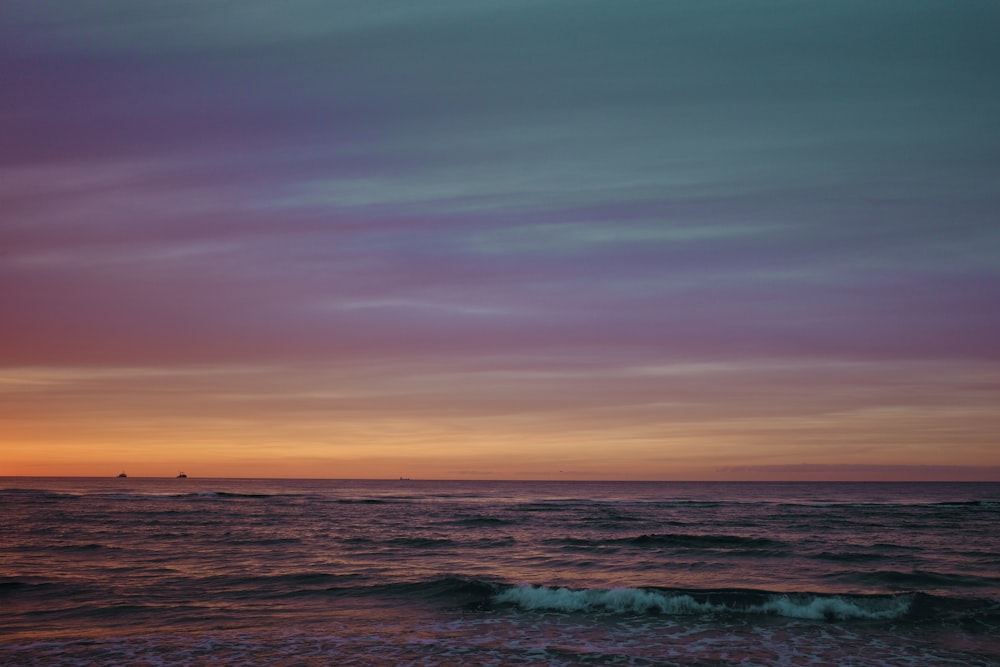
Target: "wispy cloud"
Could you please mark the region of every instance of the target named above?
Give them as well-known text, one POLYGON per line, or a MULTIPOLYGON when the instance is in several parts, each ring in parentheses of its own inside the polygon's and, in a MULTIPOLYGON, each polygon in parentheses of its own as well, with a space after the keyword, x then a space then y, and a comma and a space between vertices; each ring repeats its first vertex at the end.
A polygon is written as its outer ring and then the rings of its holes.
MULTIPOLYGON (((218 445, 243 430, 308 449, 301 460, 323 458, 324 429, 350 422, 329 449, 363 459, 361 442, 399 457, 435 442, 454 454, 464 437, 500 460, 513 450, 556 461, 580 442, 583 469, 597 470, 613 451, 634 462, 717 470, 720 460, 896 465, 997 462, 988 408, 998 396, 1000 301, 997 87, 996 6, 977 2, 958 11, 940 0, 878 6, 853 2, 777 9, 767 4, 668 3, 466 2, 165 2, 149 7, 117 0, 103 3, 8 3, 0 17, 0 70, 9 72, 0 117, 0 359, 21 410, 10 418, 44 442, 43 414, 77 418, 85 409, 149 434, 165 423, 190 434, 203 426, 218 445), (204 377, 190 368, 271 369, 204 377), (90 379, 55 383, 49 372, 90 379), (275 425, 292 414, 302 427, 275 425)), ((484 470, 472 460, 440 469, 484 470)))

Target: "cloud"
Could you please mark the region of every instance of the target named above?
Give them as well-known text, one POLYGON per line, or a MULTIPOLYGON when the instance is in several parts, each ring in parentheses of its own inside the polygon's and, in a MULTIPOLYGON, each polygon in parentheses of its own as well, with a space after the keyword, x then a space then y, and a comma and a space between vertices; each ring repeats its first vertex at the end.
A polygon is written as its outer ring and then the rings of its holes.
MULTIPOLYGON (((987 457, 951 396, 966 402, 976 429, 993 428, 984 408, 996 388, 967 370, 974 363, 995 381, 1000 291, 997 103, 995 5, 919 1, 908 5, 630 2, 622 6, 562 1, 477 3, 167 2, 147 10, 119 0, 102 4, 9 2, 0 18, 0 67, 12 73, 0 112, 0 366, 99 369, 271 366, 286 369, 227 393, 152 375, 140 381, 213 397, 224 421, 268 403, 310 414, 307 439, 316 447, 327 399, 371 416, 384 410, 458 422, 482 439, 486 422, 507 442, 528 432, 564 448, 570 440, 642 442, 646 458, 664 441, 732 456, 732 441, 773 453, 768 438, 819 452, 846 443, 861 463, 866 427, 885 456, 919 456, 941 427, 968 460, 987 457)), ((72 384, 63 388, 83 404, 115 410, 72 384)), ((461 437, 461 428, 427 428, 421 437, 461 437)), ((34 414, 60 402, 47 393, 34 414)))

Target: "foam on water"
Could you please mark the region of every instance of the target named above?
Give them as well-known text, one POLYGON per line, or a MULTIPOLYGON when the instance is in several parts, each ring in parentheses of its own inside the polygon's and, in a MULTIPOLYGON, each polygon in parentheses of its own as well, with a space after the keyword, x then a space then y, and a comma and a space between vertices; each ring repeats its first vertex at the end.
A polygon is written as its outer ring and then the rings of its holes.
POLYGON ((599 610, 621 613, 642 613, 657 612, 671 614, 684 614, 723 611, 725 607, 705 602, 698 602, 688 594, 666 595, 658 592, 633 588, 573 590, 566 588, 553 588, 524 585, 507 588, 494 597, 495 602, 512 604, 528 610, 549 610, 569 612, 579 612, 599 610))
POLYGON ((108 479, 11 480, 0 492, 4 560, 0 579, 0 665, 176 664, 181 665, 472 664, 795 665, 1000 665, 1000 583, 997 567, 1000 485, 840 485, 422 482, 323 480, 108 479))
POLYGON ((507 588, 494 596, 494 601, 503 604, 512 604, 524 609, 572 612, 602 611, 620 613, 704 614, 709 613, 750 614, 774 615, 791 618, 821 620, 876 619, 881 620, 899 618, 910 610, 911 596, 852 596, 801 594, 789 595, 730 592, 713 596, 676 592, 666 592, 637 588, 597 589, 578 590, 522 585, 507 588))
POLYGON ((745 610, 750 613, 776 614, 784 617, 819 620, 875 619, 882 620, 900 618, 910 610, 912 598, 908 596, 854 598, 843 596, 775 596, 761 605, 752 605, 745 610))

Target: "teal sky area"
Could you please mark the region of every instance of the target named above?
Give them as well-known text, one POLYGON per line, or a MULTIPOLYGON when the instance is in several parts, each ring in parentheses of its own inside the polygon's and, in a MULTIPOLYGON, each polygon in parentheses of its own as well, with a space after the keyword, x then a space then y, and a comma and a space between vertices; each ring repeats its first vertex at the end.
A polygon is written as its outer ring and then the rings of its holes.
POLYGON ((0 474, 174 474, 178 468, 199 476, 700 479, 1000 479, 1000 5, 992 1, 818 2, 311 1, 10 1, 0 5, 0 361, 0 474))

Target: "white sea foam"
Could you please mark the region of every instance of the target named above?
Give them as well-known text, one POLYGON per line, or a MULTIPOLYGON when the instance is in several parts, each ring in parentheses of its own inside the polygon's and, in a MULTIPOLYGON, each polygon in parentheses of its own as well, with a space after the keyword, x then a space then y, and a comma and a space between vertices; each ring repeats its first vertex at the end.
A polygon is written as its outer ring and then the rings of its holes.
POLYGON ((770 595, 762 602, 748 604, 740 602, 740 593, 726 594, 731 598, 728 602, 705 600, 699 600, 687 593, 673 593, 634 588, 573 590, 566 588, 553 588, 524 585, 507 588, 494 597, 495 602, 513 604, 527 610, 546 610, 570 612, 603 611, 618 613, 660 613, 667 614, 740 613, 774 615, 792 618, 811 619, 888 619, 900 617, 910 609, 910 598, 905 596, 871 598, 865 597, 824 596, 811 594, 791 595, 770 595))
POLYGON ((908 612, 911 604, 911 598, 907 596, 868 598, 851 598, 839 596, 824 597, 811 595, 793 596, 775 595, 762 604, 749 606, 746 610, 751 613, 773 614, 786 617, 808 619, 888 619, 897 618, 908 612))
POLYGON ((655 591, 633 588, 573 590, 565 588, 526 586, 509 587, 495 596, 497 602, 514 604, 525 609, 540 610, 553 610, 573 612, 592 610, 604 610, 623 613, 640 613, 657 612, 671 614, 689 614, 725 610, 723 606, 697 601, 687 594, 666 594, 655 591))

